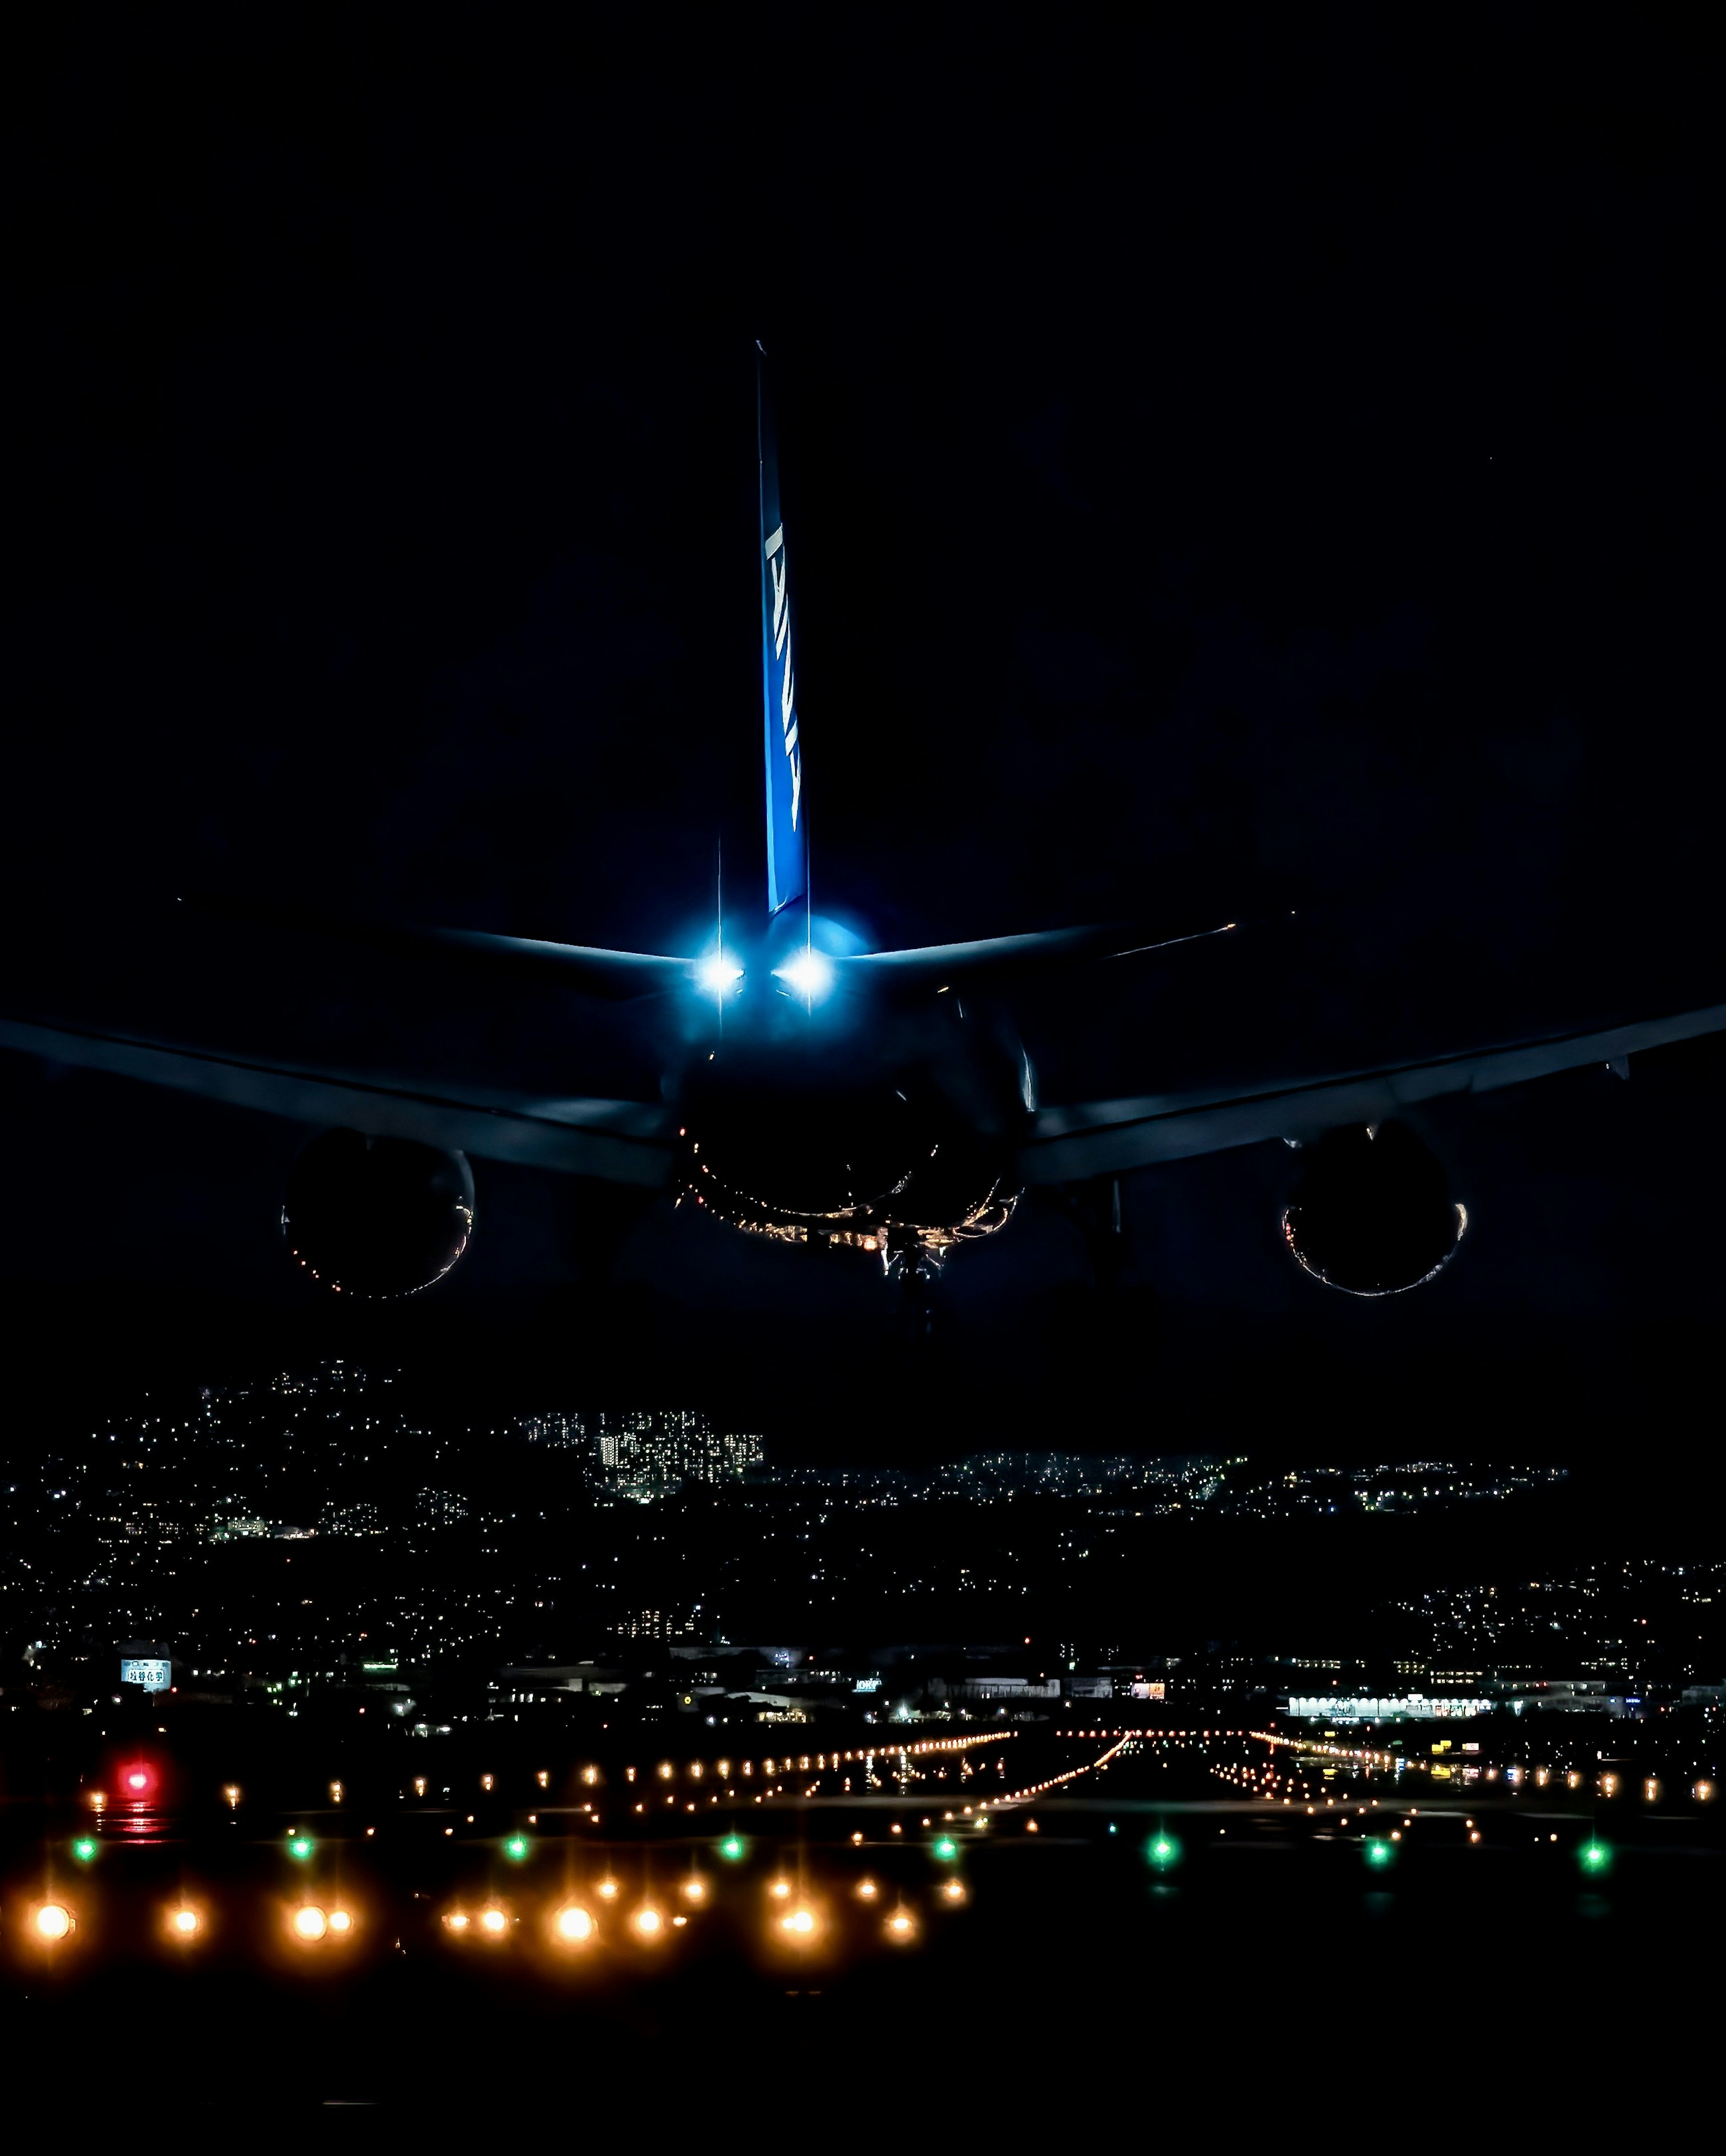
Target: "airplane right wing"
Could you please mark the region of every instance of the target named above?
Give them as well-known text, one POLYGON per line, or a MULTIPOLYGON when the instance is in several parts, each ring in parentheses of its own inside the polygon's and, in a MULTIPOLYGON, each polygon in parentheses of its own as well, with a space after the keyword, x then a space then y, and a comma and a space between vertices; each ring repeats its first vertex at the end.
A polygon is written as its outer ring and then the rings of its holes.
POLYGON ((372 1136, 402 1138, 476 1157, 657 1188, 670 1180, 676 1142, 670 1111, 655 1104, 604 1100, 548 1100, 465 1085, 448 1090, 370 1075, 260 1061, 191 1046, 0 1016, 0 1049, 14 1050, 59 1063, 120 1075, 312 1125, 355 1128, 372 1136))
POLYGON ((1374 1123, 1424 1101, 1456 1093, 1482 1093, 1573 1068, 1611 1065, 1627 1075, 1627 1057, 1637 1052, 1726 1030, 1726 1004, 1670 1017, 1485 1047, 1423 1063, 1395 1065, 1311 1079, 1046 1107, 1036 1114, 1020 1151, 1020 1169, 1028 1183, 1056 1183, 1076 1181, 1280 1137, 1304 1142, 1343 1125, 1374 1123))

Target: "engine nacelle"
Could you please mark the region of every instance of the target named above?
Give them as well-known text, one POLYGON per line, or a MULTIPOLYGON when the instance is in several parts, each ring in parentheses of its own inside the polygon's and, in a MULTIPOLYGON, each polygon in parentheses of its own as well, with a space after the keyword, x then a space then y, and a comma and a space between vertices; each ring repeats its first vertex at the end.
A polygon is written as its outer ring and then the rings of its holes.
POLYGON ((1300 1184, 1282 1215, 1282 1230, 1291 1252, 1306 1271, 1325 1284, 1361 1296, 1395 1294, 1431 1280, 1454 1254, 1467 1227, 1466 1209, 1451 1199, 1444 1167, 1429 1147, 1404 1125, 1388 1122, 1332 1131, 1305 1150, 1300 1184))
POLYGON ((335 1292, 373 1299, 402 1297, 429 1288, 449 1271, 467 1247, 475 1220, 475 1185, 466 1157, 403 1140, 372 1137, 350 1129, 336 1129, 321 1135, 298 1157, 289 1174, 281 1224, 291 1256, 314 1280, 335 1292))

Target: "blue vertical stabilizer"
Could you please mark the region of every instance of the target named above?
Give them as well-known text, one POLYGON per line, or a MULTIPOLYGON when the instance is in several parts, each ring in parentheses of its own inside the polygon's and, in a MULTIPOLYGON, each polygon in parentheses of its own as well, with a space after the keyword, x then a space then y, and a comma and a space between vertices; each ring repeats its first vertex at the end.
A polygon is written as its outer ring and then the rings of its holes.
POLYGON ((758 392, 760 476, 766 801, 769 915, 775 916, 808 893, 808 851, 802 794, 801 751, 795 698, 794 641, 786 547, 780 505, 775 431, 765 382, 758 365, 758 392))

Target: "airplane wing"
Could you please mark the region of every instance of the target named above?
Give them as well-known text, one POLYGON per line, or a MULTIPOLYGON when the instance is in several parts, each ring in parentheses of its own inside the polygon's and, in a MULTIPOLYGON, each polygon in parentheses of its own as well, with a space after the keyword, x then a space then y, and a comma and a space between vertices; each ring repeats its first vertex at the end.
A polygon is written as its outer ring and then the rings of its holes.
POLYGON ((1311 1079, 1046 1107, 1036 1114, 1020 1152, 1020 1168, 1029 1183, 1067 1183, 1281 1137, 1304 1141, 1342 1125, 1369 1123, 1394 1116, 1408 1106, 1451 1093, 1482 1093, 1573 1068, 1603 1065, 1627 1075, 1630 1055, 1726 1029, 1726 1004, 1661 1019, 1489 1046, 1423 1063, 1395 1065, 1311 1079))
POLYGON ((658 1105, 604 1100, 547 1100, 463 1085, 449 1090, 367 1075, 259 1061, 197 1047, 0 1017, 0 1046, 74 1066, 105 1071, 316 1126, 354 1127, 372 1136, 403 1138, 478 1157, 650 1188, 668 1181, 676 1148, 670 1111, 658 1105))

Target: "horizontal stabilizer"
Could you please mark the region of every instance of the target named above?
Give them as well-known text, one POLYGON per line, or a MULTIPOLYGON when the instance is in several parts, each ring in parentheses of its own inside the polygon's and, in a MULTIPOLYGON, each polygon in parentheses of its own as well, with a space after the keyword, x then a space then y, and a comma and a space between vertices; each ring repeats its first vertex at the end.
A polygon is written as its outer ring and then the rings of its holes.
POLYGON ((1173 937, 1156 936, 1142 924, 1117 922, 1036 932, 939 946, 844 956, 832 961, 840 981, 847 977, 880 988, 927 989, 1015 978, 1081 963, 1122 957, 1169 949, 1236 931, 1236 923, 1173 937))
POLYGON ((0 1017, 0 1046, 73 1066, 112 1073, 318 1127, 354 1128, 372 1136, 403 1138, 481 1158, 511 1162, 615 1182, 659 1188, 669 1179, 676 1138, 670 1111, 658 1105, 604 1100, 547 1100, 466 1085, 450 1089, 400 1083, 385 1077, 266 1062, 129 1036, 0 1017))
POLYGON ((249 901, 200 898, 188 902, 198 911, 393 951, 435 954, 465 963, 496 977, 505 974, 552 983, 600 998, 615 1001, 663 993, 695 984, 696 968, 689 959, 516 937, 479 931, 350 918, 249 901))
POLYGON ((1021 1168, 1028 1181, 1045 1183, 1071 1182, 1282 1137, 1305 1142, 1343 1125, 1374 1123, 1421 1102, 1452 1094, 1487 1092, 1568 1070, 1613 1064, 1635 1053, 1726 1030, 1726 1004, 1657 1019, 1481 1048, 1425 1063, 1392 1065, 1314 1079, 1048 1107, 1038 1112, 1021 1150, 1021 1168))

